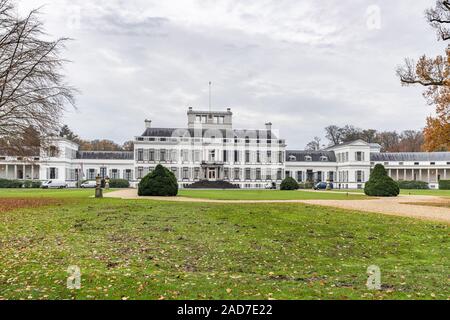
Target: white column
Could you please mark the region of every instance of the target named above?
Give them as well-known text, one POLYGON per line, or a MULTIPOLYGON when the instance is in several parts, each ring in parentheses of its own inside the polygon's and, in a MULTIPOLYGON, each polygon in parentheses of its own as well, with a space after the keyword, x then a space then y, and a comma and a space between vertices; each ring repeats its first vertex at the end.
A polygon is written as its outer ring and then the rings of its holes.
POLYGON ((22 177, 24 181, 26 178, 26 167, 27 166, 23 165, 23 172, 22 177))
POLYGON ((447 180, 447 169, 444 169, 444 180, 447 180))
POLYGON ((419 180, 422 181, 423 181, 422 178, 422 169, 419 169, 419 180))
POLYGON ((399 179, 399 169, 396 169, 396 181, 400 180, 399 179))
POLYGON ((18 179, 18 174, 17 165, 14 165, 14 179, 18 179))
POLYGON ((428 179, 428 183, 432 182, 431 181, 430 173, 430 169, 427 169, 428 177, 427 175, 428 179))
POLYGON ((403 169, 404 173, 403 171, 403 180, 406 181, 407 180, 407 176, 406 173, 407 169, 403 169))
POLYGON ((34 180, 34 164, 32 164, 31 167, 31 180, 34 180))

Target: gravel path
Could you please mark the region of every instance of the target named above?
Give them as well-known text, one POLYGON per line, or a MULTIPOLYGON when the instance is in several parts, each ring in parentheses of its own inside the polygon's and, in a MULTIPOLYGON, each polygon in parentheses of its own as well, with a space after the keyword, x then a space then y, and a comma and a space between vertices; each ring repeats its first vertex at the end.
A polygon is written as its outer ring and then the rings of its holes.
POLYGON ((212 203, 283 203, 300 203, 334 207, 345 209, 375 213, 390 215, 410 217, 420 219, 444 222, 450 224, 450 209, 442 207, 436 207, 411 204, 414 203, 449 203, 449 199, 433 196, 400 196, 396 198, 378 198, 371 200, 222 200, 202 199, 182 197, 171 198, 163 197, 138 197, 137 190, 131 189, 127 189, 108 193, 104 196, 110 198, 135 199, 143 199, 159 201, 189 202, 212 203))

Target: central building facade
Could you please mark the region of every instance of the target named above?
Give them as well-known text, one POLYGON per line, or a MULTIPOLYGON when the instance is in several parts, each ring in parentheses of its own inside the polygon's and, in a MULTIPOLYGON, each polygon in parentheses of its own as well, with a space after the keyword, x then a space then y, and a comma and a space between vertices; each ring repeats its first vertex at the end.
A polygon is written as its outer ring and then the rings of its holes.
POLYGON ((195 182, 202 180, 214 181, 219 180, 225 180, 244 188, 263 188, 269 185, 279 185, 284 177, 286 150, 286 143, 273 132, 271 123, 267 123, 264 130, 254 130, 248 129, 238 130, 233 128, 233 115, 230 109, 223 112, 197 111, 190 108, 188 112, 188 122, 185 128, 154 128, 151 121, 146 120, 146 130, 141 136, 135 137, 135 158, 136 177, 138 181, 154 169, 157 164, 162 164, 174 173, 180 183, 180 187, 185 187, 195 182))

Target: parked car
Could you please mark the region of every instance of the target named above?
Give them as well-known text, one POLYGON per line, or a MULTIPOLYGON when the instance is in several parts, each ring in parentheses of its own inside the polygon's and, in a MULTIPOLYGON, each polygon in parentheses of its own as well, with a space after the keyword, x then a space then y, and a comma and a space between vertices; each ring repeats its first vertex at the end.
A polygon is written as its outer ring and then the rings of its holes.
POLYGON ((325 182, 319 182, 321 183, 317 183, 314 187, 314 190, 327 190, 328 184, 332 190, 333 188, 333 184, 329 184, 325 182))
POLYGON ((79 186, 82 188, 96 188, 97 184, 96 185, 96 181, 87 181, 83 183, 79 186))
POLYGON ((274 183, 270 184, 266 184, 265 189, 270 190, 276 190, 277 188, 276 184, 274 183))
POLYGON ((44 189, 64 189, 68 187, 67 183, 63 181, 50 180, 48 181, 43 182, 41 188, 44 189))

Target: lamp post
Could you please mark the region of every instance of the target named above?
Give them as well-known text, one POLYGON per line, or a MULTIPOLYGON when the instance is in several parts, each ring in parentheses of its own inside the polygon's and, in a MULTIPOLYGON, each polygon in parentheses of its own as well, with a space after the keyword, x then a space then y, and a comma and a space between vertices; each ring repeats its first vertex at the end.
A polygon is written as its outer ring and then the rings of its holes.
POLYGON ((98 176, 97 174, 96 180, 95 197, 96 198, 103 198, 103 194, 102 185, 102 179, 99 174, 98 176))

